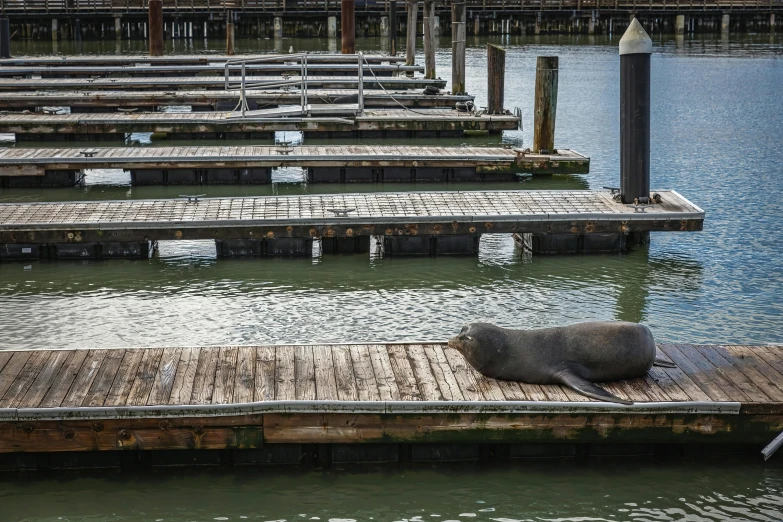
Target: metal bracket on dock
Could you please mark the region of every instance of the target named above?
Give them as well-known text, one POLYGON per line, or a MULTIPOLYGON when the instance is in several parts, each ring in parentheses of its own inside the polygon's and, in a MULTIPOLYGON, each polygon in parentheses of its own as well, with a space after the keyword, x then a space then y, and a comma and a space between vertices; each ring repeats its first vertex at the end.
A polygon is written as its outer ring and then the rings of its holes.
POLYGON ((619 194, 620 190, 620 188, 618 187, 614 187, 604 186, 601 188, 608 190, 609 190, 612 195, 617 194, 619 194))
POLYGON ((289 155, 294 149, 292 145, 292 141, 279 141, 275 144, 279 147, 276 152, 280 155, 289 155))
POLYGON ((646 209, 652 207, 652 205, 640 205, 635 203, 634 206, 634 213, 646 213, 646 209))
POLYGON ((187 203, 189 204, 198 202, 199 198, 204 197, 207 195, 205 194, 201 194, 199 195, 179 195, 180 198, 187 198, 187 203))
POLYGON ((85 157, 90 158, 94 157, 99 151, 100 150, 94 149, 86 149, 88 150, 84 150, 80 151, 80 155, 81 154, 85 157))
POLYGON ((334 213, 336 217, 347 217, 348 213, 357 210, 353 208, 351 209, 333 209, 329 208, 331 209, 326 209, 327 211, 332 212, 334 213))

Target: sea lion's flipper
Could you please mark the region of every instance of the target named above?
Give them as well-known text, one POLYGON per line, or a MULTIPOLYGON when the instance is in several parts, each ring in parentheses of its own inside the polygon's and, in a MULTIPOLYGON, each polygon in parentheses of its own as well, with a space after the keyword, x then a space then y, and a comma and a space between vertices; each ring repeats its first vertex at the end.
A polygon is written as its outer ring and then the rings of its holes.
POLYGON ((634 402, 623 399, 611 394, 602 388, 587 380, 569 371, 563 371, 558 373, 557 377, 559 378, 560 383, 585 396, 601 401, 605 401, 628 405, 634 402))
POLYGON ((654 361, 654 366, 673 368, 677 368, 677 365, 673 363, 663 359, 656 357, 654 361))

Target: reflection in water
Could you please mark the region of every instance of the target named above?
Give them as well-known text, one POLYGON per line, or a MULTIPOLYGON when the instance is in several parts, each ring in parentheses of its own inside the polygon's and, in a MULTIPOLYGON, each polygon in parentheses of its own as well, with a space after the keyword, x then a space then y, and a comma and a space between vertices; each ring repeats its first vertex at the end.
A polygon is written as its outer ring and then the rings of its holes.
POLYGON ((335 522, 362 521, 395 522, 453 521, 466 522, 688 521, 693 522, 742 521, 771 522, 783 519, 783 494, 780 469, 732 462, 719 464, 645 466, 617 462, 610 466, 575 467, 567 462, 552 461, 545 463, 527 462, 504 467, 480 468, 472 465, 427 467, 384 467, 379 470, 288 472, 278 467, 269 472, 237 469, 227 472, 158 472, 137 477, 126 474, 100 474, 49 479, 36 476, 34 480, 8 480, 0 483, 0 498, 5 522, 37 521, 157 521, 176 522, 222 520, 240 521, 291 522, 316 520, 335 522))

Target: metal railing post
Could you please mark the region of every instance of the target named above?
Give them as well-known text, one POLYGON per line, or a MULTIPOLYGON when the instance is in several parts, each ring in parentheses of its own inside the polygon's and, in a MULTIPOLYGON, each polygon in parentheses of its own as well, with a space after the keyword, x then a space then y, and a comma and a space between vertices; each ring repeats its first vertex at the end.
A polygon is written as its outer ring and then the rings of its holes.
POLYGON ((244 117, 245 115, 247 105, 246 100, 246 93, 245 89, 246 85, 246 66, 245 62, 242 62, 241 69, 241 76, 242 74, 241 82, 241 100, 240 100, 242 116, 244 117))
POLYGON ((359 113, 362 113, 364 108, 363 91, 363 53, 360 51, 358 54, 358 105, 359 113))
POLYGON ((229 62, 226 62, 224 70, 225 81, 224 84, 224 90, 229 90, 229 62))

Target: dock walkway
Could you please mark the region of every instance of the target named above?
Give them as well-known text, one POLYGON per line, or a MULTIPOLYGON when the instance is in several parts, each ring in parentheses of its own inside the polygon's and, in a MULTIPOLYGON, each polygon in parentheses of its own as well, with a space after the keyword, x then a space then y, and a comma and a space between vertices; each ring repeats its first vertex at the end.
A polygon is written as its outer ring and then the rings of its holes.
MULTIPOLYGON (((47 172, 115 168, 137 171, 150 169, 180 171, 187 168, 195 184, 195 169, 302 167, 308 169, 307 181, 313 182, 424 181, 506 181, 516 179, 516 173, 529 172, 542 174, 565 173, 585 173, 589 171, 589 158, 573 151, 561 150, 556 154, 535 154, 512 148, 491 147, 354 146, 284 146, 193 147, 154 147, 77 149, 73 148, 51 149, 13 148, 0 149, 0 176, 44 176, 47 172)), ((186 178, 182 176, 180 183, 184 184, 186 178)), ((200 184, 209 180, 199 179, 200 184)))
MULTIPOLYGON (((198 54, 180 55, 170 54, 162 56, 136 55, 82 55, 32 56, 5 58, 0 59, 0 67, 23 67, 46 66, 50 67, 65 66, 114 66, 147 65, 154 66, 224 64, 230 60, 234 61, 243 60, 247 61, 263 59, 270 63, 283 63, 290 62, 291 58, 285 55, 255 54, 237 54, 233 55, 217 54, 198 54)), ((325 63, 330 64, 345 63, 356 64, 356 55, 347 55, 331 53, 308 53, 307 59, 309 63, 325 63)), ((369 64, 380 64, 386 62, 393 64, 406 62, 406 56, 395 56, 372 54, 365 54, 362 59, 369 64)))
MULTIPOLYGON (((496 455, 517 456, 521 444, 719 443, 766 444, 783 429, 783 347, 771 346, 731 346, 659 345, 659 355, 677 364, 675 368, 654 367, 645 378, 604 384, 608 391, 637 403, 631 406, 596 402, 558 385, 536 385, 487 379, 471 368, 458 352, 441 343, 280 346, 241 346, 129 349, 0 351, 0 453, 77 451, 251 449, 263 451, 262 462, 274 461, 278 445, 328 444, 317 449, 334 457, 347 455, 337 449, 348 446, 353 460, 379 460, 378 448, 385 448, 386 460, 404 459, 405 452, 432 460, 432 444, 458 444, 449 448, 472 448, 489 443, 496 455)), ((299 462, 299 448, 292 460, 299 462)))
POLYGON ((604 233, 625 234, 637 231, 685 231, 702 230, 704 211, 674 191, 658 191, 662 202, 640 208, 616 202, 608 191, 559 191, 473 191, 382 193, 216 198, 205 199, 131 200, 0 204, 0 243, 167 240, 172 239, 230 239, 241 238, 324 237, 446 235, 479 235, 483 233, 545 233, 584 234, 604 233))

